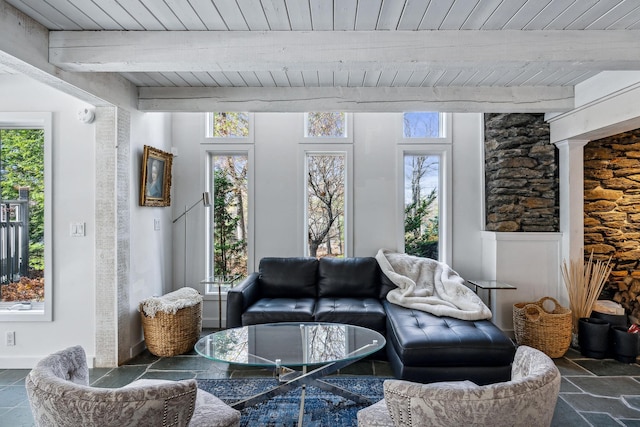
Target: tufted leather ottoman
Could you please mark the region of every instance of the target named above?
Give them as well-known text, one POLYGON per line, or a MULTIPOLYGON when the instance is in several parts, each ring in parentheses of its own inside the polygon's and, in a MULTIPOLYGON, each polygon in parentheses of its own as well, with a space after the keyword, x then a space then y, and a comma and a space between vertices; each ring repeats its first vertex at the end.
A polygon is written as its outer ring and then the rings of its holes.
POLYGON ((440 381, 469 380, 480 385, 509 380, 511 373, 511 366, 516 348, 512 341, 498 328, 488 320, 472 321, 461 320, 448 317, 439 317, 422 311, 409 309, 384 301, 384 305, 387 316, 387 354, 396 378, 425 383, 440 381))

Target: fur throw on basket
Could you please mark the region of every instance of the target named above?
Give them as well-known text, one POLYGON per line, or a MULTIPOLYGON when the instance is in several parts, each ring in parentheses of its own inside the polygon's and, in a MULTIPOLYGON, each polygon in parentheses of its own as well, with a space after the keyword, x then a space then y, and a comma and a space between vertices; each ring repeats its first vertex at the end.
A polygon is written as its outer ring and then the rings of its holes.
POLYGON ((142 301, 139 308, 148 316, 153 318, 157 312, 161 312, 174 314, 180 309, 193 306, 201 302, 204 298, 194 288, 184 287, 172 292, 171 292, 159 297, 156 296, 148 298, 142 301))

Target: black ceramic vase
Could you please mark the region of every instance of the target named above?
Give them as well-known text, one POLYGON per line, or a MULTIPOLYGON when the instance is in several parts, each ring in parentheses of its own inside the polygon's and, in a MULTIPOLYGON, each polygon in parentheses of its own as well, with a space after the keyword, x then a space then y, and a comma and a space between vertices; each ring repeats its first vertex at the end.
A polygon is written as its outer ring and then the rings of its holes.
POLYGON ((610 324, 602 319, 590 318, 580 318, 579 321, 578 337, 581 354, 587 357, 599 359, 606 357, 609 344, 609 334, 610 324))
POLYGON ((634 363, 638 354, 638 334, 628 332, 626 327, 614 326, 610 330, 611 338, 611 346, 613 351, 613 355, 615 359, 623 363, 634 363))

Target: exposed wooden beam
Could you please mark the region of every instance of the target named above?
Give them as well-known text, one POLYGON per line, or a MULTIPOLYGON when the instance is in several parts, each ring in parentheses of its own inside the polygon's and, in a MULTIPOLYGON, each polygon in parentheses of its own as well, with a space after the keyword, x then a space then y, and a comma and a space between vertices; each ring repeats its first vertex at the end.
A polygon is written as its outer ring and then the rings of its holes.
POLYGON ((104 73, 97 75, 64 71, 48 62, 48 54, 49 32, 45 27, 4 1, 0 0, 0 64, 94 105, 116 105, 130 109, 136 106, 136 90, 133 84, 119 75, 112 73, 104 73))
POLYGON ((355 112, 359 111, 382 112, 423 111, 470 112, 542 112, 565 111, 573 108, 574 87, 479 87, 409 88, 405 87, 391 88, 308 88, 302 87, 288 88, 183 88, 141 87, 139 91, 139 100, 138 109, 142 111, 180 111, 184 112, 229 111, 274 112, 339 111, 355 112))
POLYGON ((399 70, 421 70, 448 67, 465 68, 526 67, 531 64, 575 70, 615 70, 640 68, 640 56, 634 53, 640 52, 640 30, 573 31, 569 30, 529 31, 507 30, 468 30, 464 31, 444 30, 440 31, 325 31, 308 32, 276 31, 261 32, 233 31, 52 31, 50 35, 49 60, 60 68, 72 71, 124 72, 201 71, 334 70, 357 70, 393 68, 399 70))

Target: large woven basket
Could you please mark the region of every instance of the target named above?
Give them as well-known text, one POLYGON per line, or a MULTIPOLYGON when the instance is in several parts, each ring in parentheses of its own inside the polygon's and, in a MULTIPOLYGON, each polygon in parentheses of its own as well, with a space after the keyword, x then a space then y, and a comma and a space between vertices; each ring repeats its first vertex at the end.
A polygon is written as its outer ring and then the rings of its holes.
POLYGON ((516 342, 520 345, 526 345, 538 349, 552 358, 558 358, 563 356, 569 348, 571 342, 572 324, 571 310, 560 305, 558 301, 551 297, 544 297, 536 302, 526 302, 513 304, 513 319, 516 342), (544 302, 552 301, 555 307, 550 311, 544 307, 544 302))
POLYGON ((140 306, 141 319, 144 332, 144 336, 148 350, 153 354, 157 356, 168 357, 186 353, 192 349, 199 338, 201 329, 202 315, 202 302, 195 305, 178 309, 175 314, 158 311, 153 318, 145 314, 143 309, 140 306))

